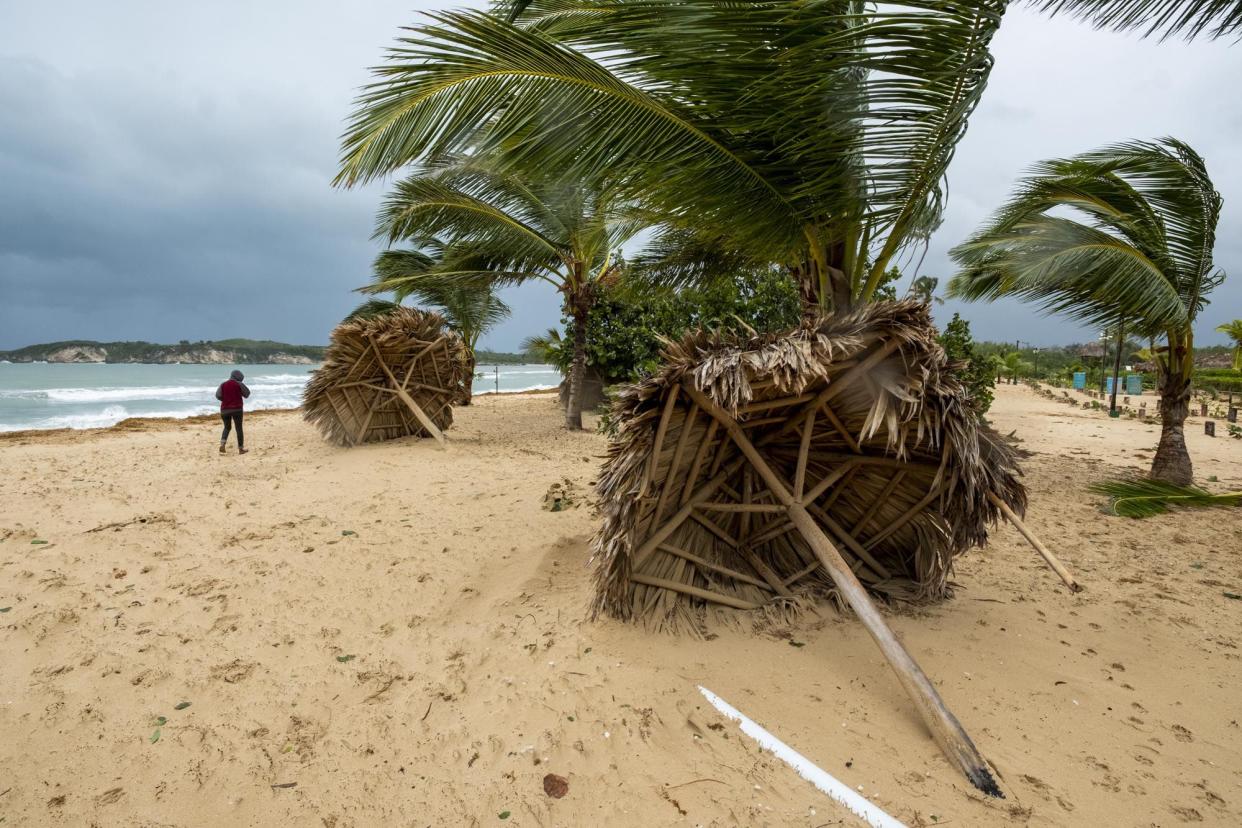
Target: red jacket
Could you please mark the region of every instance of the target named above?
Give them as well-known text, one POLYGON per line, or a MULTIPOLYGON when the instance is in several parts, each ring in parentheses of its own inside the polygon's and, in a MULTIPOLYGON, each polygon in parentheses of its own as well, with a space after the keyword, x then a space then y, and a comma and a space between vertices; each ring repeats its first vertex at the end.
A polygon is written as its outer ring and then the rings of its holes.
POLYGON ((243 409, 243 398, 249 397, 249 390, 244 383, 229 379, 220 385, 215 396, 221 401, 221 411, 239 410, 243 409))

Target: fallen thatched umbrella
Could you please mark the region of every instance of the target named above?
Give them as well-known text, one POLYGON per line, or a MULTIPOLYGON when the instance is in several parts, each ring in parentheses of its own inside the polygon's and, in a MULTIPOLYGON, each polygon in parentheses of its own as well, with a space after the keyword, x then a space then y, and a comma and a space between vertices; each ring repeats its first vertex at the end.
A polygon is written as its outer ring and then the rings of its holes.
POLYGON ((461 398, 468 372, 467 349, 459 336, 447 329, 441 316, 405 306, 381 315, 344 321, 333 331, 323 366, 315 372, 303 395, 304 418, 319 427, 328 439, 343 446, 415 435, 433 437, 443 445, 443 431, 452 424, 452 404, 461 398))
POLYGON ((869 305, 856 313, 823 319, 786 334, 741 338, 699 332, 667 346, 662 370, 622 392, 612 411, 619 428, 598 486, 605 521, 593 544, 596 573, 595 612, 667 626, 696 625, 708 606, 747 610, 791 608, 801 599, 831 592, 851 606, 880 646, 945 752, 981 791, 1000 793, 980 754, 929 682, 883 621, 868 593, 900 600, 929 600, 946 596, 953 557, 986 540, 987 526, 1002 514, 1016 521, 1027 505, 1013 450, 980 421, 948 364, 925 305, 909 301, 869 305))

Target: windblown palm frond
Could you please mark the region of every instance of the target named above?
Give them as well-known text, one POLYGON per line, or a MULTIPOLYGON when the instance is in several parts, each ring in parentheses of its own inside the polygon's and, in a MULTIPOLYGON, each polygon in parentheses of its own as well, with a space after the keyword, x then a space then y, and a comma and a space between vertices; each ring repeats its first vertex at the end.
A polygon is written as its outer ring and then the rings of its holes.
POLYGON ((558 329, 549 328, 545 334, 528 336, 521 342, 521 352, 531 358, 541 363, 546 364, 558 365, 562 363, 566 344, 558 329))
POLYGON ((346 133, 338 184, 356 184, 441 155, 469 151, 492 161, 500 172, 554 170, 571 181, 604 181, 623 198, 640 200, 667 225, 705 232, 757 260, 812 268, 847 299, 869 299, 892 258, 907 245, 924 239, 941 219, 943 175, 987 81, 992 62, 988 47, 1005 7, 1003 0, 983 0, 966 6, 923 0, 869 7, 851 0, 807 4, 790 2, 728 3, 718 0, 542 0, 501 4, 513 24, 480 12, 444 12, 409 30, 363 92, 346 133))
POLYGON ((1111 28, 1121 30, 1141 30, 1144 37, 1158 34, 1163 38, 1179 35, 1192 39, 1204 34, 1212 39, 1242 34, 1242 3, 1237 0, 1033 0, 1033 4, 1052 14, 1063 12, 1088 21, 1098 28, 1111 28))
POLYGON ((399 302, 376 299, 371 299, 362 303, 349 313, 342 321, 346 322, 356 320, 370 319, 390 313, 401 306, 399 302))
POLYGON ((1215 495, 1197 487, 1138 478, 1134 479, 1102 481, 1091 485, 1089 490, 1110 497, 1105 512, 1123 517, 1142 518, 1166 513, 1172 509, 1242 506, 1242 491, 1215 495))
MULTIPOLYGON (((461 335, 468 348, 473 350, 482 334, 508 317, 512 309, 496 294, 497 280, 480 279, 473 282, 440 278, 438 271, 444 262, 443 255, 432 255, 422 250, 403 249, 383 251, 377 258, 374 265, 375 281, 359 290, 372 293, 391 292, 401 301, 409 298, 440 313, 451 328, 461 335)), ((373 299, 368 305, 392 304, 373 299)))
POLYGON ((1242 371, 1242 319, 1238 319, 1221 325, 1216 328, 1217 332, 1224 333, 1232 339, 1234 344, 1233 359, 1233 370, 1238 371, 1242 371))
POLYGON ((1007 295, 1034 301, 1050 312, 1061 312, 1095 325, 1108 325, 1120 317, 1134 321, 1137 332, 1149 335, 1187 329, 1222 276, 1213 272, 1212 251, 1222 199, 1212 186, 1202 159, 1188 146, 1173 139, 1121 144, 1094 153, 1039 163, 1014 196, 983 229, 951 252, 963 269, 949 282, 950 297, 991 300, 1007 295), (1077 213, 1076 219, 1052 214, 1063 207, 1077 213))

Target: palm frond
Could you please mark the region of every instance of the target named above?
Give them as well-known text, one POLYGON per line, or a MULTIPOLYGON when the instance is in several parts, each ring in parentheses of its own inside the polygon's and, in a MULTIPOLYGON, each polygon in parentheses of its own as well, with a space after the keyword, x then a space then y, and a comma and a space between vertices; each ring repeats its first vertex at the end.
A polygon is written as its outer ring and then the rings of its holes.
POLYGON ((1161 39, 1180 34, 1190 40, 1204 34, 1211 39, 1242 34, 1242 3, 1237 0, 1034 0, 1034 5, 1052 14, 1064 12, 1090 22, 1097 28, 1111 28, 1121 30, 1140 30, 1144 36, 1159 34, 1161 39))
POLYGON ((446 153, 473 152, 494 162, 502 172, 554 169, 570 180, 605 182, 622 199, 639 199, 669 226, 711 231, 766 263, 805 259, 811 244, 831 251, 832 267, 845 270, 864 299, 893 257, 909 243, 925 238, 941 219, 944 173, 986 84, 992 63, 989 47, 1006 5, 1000 0, 963 5, 924 0, 868 6, 855 1, 727 3, 716 0, 503 0, 495 16, 474 12, 442 13, 408 31, 360 97, 346 135, 338 182, 349 186, 446 153))
POLYGON ((402 305, 398 302, 376 299, 371 299, 364 302, 355 308, 344 318, 342 322, 364 319, 372 319, 392 312, 402 305))
POLYGON ((1108 496, 1109 500, 1105 508, 1107 513, 1125 517, 1142 518, 1163 514, 1173 509, 1242 506, 1242 491, 1223 494, 1212 494, 1195 486, 1183 486, 1155 480, 1134 478, 1130 479, 1101 481, 1090 486, 1090 491, 1108 496))
POLYGON ((1037 165, 1011 198, 980 231, 951 252, 962 269, 949 283, 949 296, 990 300, 1010 295, 1037 302, 1048 312, 1064 313, 1091 324, 1109 324, 1121 316, 1138 333, 1151 337, 1166 331, 1187 331, 1219 280, 1214 273, 1212 256, 1221 203, 1201 158, 1182 142, 1167 138, 1157 142, 1131 142, 1037 165))

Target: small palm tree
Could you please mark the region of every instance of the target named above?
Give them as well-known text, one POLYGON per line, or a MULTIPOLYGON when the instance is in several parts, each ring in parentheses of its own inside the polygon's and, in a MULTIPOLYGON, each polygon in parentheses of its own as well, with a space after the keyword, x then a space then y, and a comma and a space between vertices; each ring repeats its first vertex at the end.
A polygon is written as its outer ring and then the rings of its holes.
POLYGON ((985 227, 951 253, 962 269, 950 282, 949 296, 989 300, 1010 296, 1036 301, 1048 312, 1062 312, 1093 325, 1107 326, 1122 318, 1139 337, 1164 339, 1156 354, 1162 433, 1150 472, 1153 478, 1181 485, 1192 483, 1193 471, 1184 436, 1193 369, 1193 324, 1211 292, 1225 277, 1213 267, 1212 254, 1221 202, 1200 157, 1185 143, 1167 138, 1160 141, 1119 144, 1095 152, 1041 163, 985 227))
POLYGON ((1000 368, 1010 376, 1010 384, 1017 384, 1020 375, 1027 373, 1031 370, 1031 364, 1021 359, 1021 352, 1016 351, 1005 354, 1000 360, 1000 368))
POLYGON ((935 295, 940 280, 935 277, 924 275, 913 280, 908 291, 909 295, 927 304, 934 302, 938 304, 943 304, 943 299, 935 295))
POLYGON ((566 425, 572 429, 582 429, 581 397, 586 366, 586 321, 602 286, 621 277, 618 255, 620 247, 643 226, 599 189, 530 174, 520 177, 504 175, 469 159, 460 159, 419 172, 401 181, 386 198, 379 217, 377 235, 391 242, 411 241, 431 251, 428 261, 411 260, 409 267, 392 267, 377 271, 379 279, 363 290, 445 298, 447 290, 490 291, 497 287, 539 280, 555 286, 562 296, 563 311, 574 323, 566 425))
POLYGON ((1242 371, 1242 319, 1238 319, 1221 325, 1216 328, 1217 332, 1223 333, 1230 337, 1234 343, 1233 360, 1233 370, 1238 371, 1242 371))
POLYGON ((440 313, 449 327, 461 336, 468 349, 468 373, 461 405, 471 405, 476 362, 475 352, 481 336, 511 315, 511 309, 499 296, 494 282, 468 283, 441 282, 433 280, 421 281, 418 277, 432 271, 441 264, 439 256, 423 250, 389 250, 381 253, 374 264, 375 282, 380 285, 397 285, 391 290, 400 302, 409 298, 440 313))
POLYGON ((565 344, 559 330, 555 328, 549 328, 545 334, 528 336, 521 343, 522 353, 528 357, 541 363, 551 365, 560 365, 564 354, 565 344))

